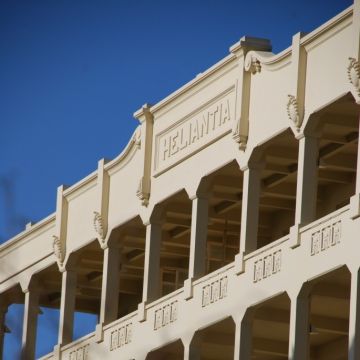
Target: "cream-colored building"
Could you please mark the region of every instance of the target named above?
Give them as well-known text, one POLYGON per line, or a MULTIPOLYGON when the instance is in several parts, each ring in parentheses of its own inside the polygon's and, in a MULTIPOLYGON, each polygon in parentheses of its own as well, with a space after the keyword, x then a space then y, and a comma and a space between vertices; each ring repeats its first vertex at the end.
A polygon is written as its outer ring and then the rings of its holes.
POLYGON ((28 225, 24 231, 0 246, 0 345, 4 338, 4 315, 10 304, 24 303, 22 357, 27 360, 34 357, 39 306, 59 309, 60 320, 58 342, 53 352, 41 359, 149 359, 242 359, 352 359, 360 359, 360 163, 358 156, 360 85, 360 0, 355 0, 355 4, 309 34, 294 34, 291 47, 275 55, 268 40, 245 37, 231 47, 228 56, 155 105, 145 105, 135 113, 139 125, 124 151, 112 161, 99 161, 97 170, 70 187, 58 187, 56 212, 38 223, 28 225), (98 313, 98 325, 93 333, 73 342, 74 311, 98 313))

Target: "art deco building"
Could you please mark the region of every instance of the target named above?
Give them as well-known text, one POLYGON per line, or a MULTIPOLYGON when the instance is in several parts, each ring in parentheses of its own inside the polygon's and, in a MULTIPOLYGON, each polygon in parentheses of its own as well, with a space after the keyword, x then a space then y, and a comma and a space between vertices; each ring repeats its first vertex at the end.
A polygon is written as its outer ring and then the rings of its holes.
POLYGON ((294 34, 291 47, 273 55, 269 40, 245 37, 233 46, 225 58, 155 105, 145 105, 134 114, 140 123, 129 143, 120 155, 111 161, 99 160, 97 170, 71 187, 58 187, 56 211, 0 246, 1 345, 4 338, 4 315, 11 304, 24 303, 22 356, 25 360, 34 358, 39 307, 59 309, 58 343, 52 352, 41 359, 120 359, 124 360, 187 359, 223 360, 232 359, 318 359, 322 360, 360 359, 360 163, 358 156, 360 85, 360 0, 310 34, 294 34), (92 333, 73 342, 74 311, 98 314, 98 324, 92 333))

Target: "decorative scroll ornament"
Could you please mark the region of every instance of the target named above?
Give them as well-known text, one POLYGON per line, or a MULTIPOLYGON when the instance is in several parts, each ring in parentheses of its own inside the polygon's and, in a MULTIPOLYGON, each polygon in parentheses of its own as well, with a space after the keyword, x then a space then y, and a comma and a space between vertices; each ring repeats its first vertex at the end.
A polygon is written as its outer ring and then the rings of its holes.
POLYGON ((241 119, 239 119, 236 123, 233 129, 232 134, 232 138, 233 138, 235 142, 239 144, 239 149, 243 151, 245 151, 247 144, 247 136, 241 135, 241 128, 240 130, 241 124, 241 119))
POLYGON ((100 213, 96 211, 94 211, 94 217, 93 221, 95 232, 98 234, 100 242, 103 244, 106 236, 106 232, 104 227, 104 223, 102 217, 100 213))
POLYGON ((62 265, 64 261, 65 257, 65 250, 58 236, 53 235, 53 250, 59 264, 62 265))
POLYGON ((261 71, 261 64, 259 60, 255 55, 253 52, 249 52, 246 56, 244 63, 244 67, 245 71, 249 71, 253 74, 260 73, 261 71))
POLYGON ((287 113, 289 118, 293 123, 298 131, 299 131, 303 121, 303 117, 300 114, 298 104, 296 97, 292 95, 288 95, 289 101, 288 99, 287 106, 287 113))
POLYGON ((134 142, 137 148, 140 149, 141 147, 141 127, 139 126, 136 130, 134 136, 134 142))
POLYGON ((358 96, 360 96, 360 66, 359 62, 355 58, 349 57, 349 61, 350 61, 348 66, 347 69, 348 78, 350 82, 356 90, 358 96))
POLYGON ((143 176, 140 180, 136 194, 139 199, 140 199, 143 206, 148 206, 149 203, 150 193, 145 191, 144 188, 144 180, 143 176))

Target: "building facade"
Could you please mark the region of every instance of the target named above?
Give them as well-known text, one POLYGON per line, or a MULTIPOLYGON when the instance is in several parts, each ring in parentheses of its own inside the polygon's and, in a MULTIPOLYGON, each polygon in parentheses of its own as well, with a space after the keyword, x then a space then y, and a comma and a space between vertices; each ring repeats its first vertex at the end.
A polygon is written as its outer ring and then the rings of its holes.
POLYGON ((112 161, 100 160, 96 171, 72 186, 58 188, 56 212, 36 224, 29 224, 24 231, 0 246, 0 343, 2 349, 6 326, 5 315, 10 304, 24 303, 22 359, 34 359, 39 307, 59 309, 58 345, 42 359, 149 359, 241 359, 328 359, 360 359, 360 258, 359 254, 360 214, 359 110, 360 98, 360 0, 355 0, 355 4, 309 34, 294 34, 291 46, 278 54, 272 54, 269 40, 245 37, 230 48, 229 55, 157 104, 144 106, 134 114, 140 123, 124 151, 112 161), (73 342, 74 315, 76 311, 98 314, 98 324, 92 333, 73 342))

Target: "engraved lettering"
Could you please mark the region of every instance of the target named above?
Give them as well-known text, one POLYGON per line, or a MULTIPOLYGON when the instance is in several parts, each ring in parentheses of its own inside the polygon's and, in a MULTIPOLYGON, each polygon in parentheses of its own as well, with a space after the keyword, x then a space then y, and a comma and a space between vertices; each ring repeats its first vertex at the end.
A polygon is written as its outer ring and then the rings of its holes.
POLYGON ((179 134, 178 132, 172 136, 171 141, 171 146, 170 153, 171 155, 175 155, 179 150, 178 142, 179 134))
POLYGON ((190 137, 191 141, 190 142, 191 144, 198 140, 199 140, 199 133, 198 124, 196 120, 195 119, 194 123, 190 124, 190 131, 191 135, 190 137))
POLYGON ((202 137, 208 134, 209 128, 209 114, 203 114, 200 126, 200 137, 202 137))
POLYGON ((168 138, 170 139, 164 138, 163 143, 163 160, 165 160, 167 156, 168 158, 170 155, 170 151, 169 147, 171 139, 171 137, 168 138), (169 145, 168 143, 169 141, 169 145))
POLYGON ((228 99, 222 106, 222 116, 221 114, 222 123, 224 124, 229 121, 230 121, 230 104, 228 99))
POLYGON ((180 143, 179 147, 181 151, 182 150, 186 148, 188 144, 187 140, 185 138, 184 132, 184 128, 181 128, 180 133, 181 134, 180 137, 180 143))
POLYGON ((225 95, 216 103, 208 106, 177 123, 175 126, 158 135, 156 155, 156 169, 160 169, 173 161, 181 160, 183 155, 196 150, 197 146, 205 145, 215 138, 224 134, 226 130, 231 130, 226 126, 233 118, 232 112, 234 107, 234 91, 225 95))

